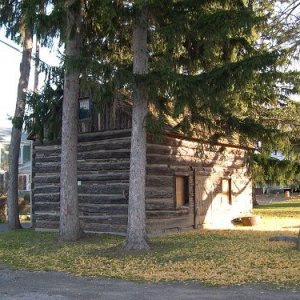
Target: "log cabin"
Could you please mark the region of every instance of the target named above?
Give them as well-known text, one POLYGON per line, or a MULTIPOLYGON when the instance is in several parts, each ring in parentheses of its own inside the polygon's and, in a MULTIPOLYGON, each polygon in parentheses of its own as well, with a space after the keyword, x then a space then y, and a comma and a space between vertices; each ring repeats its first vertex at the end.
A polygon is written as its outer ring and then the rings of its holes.
MULTIPOLYGON (((240 146, 236 142, 228 140, 212 144, 200 137, 188 137, 173 130, 165 130, 162 142, 158 143, 150 133, 147 137, 146 203, 146 227, 149 235, 154 235, 202 227, 215 228, 227 227, 235 217, 252 209, 252 186, 251 179, 247 173, 246 156, 249 148, 240 146)), ((93 110, 93 103, 90 98, 80 98, 79 103, 78 166, 78 191, 81 227, 86 232, 106 233, 122 235, 126 235, 128 202, 131 128, 131 115, 130 108, 106 105, 101 114, 93 110)), ((33 141, 32 214, 33 227, 37 230, 59 230, 60 176, 60 143, 33 141)))

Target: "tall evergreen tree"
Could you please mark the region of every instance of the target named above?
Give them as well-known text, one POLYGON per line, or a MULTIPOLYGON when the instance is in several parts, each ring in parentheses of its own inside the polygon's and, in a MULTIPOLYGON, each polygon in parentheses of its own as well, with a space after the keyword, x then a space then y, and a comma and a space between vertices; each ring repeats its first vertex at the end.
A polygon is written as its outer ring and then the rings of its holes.
POLYGON ((77 179, 77 147, 78 125, 78 110, 79 88, 79 82, 80 70, 75 64, 81 53, 81 35, 82 13, 82 0, 74 0, 66 2, 66 29, 65 52, 66 59, 65 64, 64 89, 62 127, 61 150, 61 164, 60 195, 60 239, 64 241, 76 241, 80 236, 79 211, 78 204, 77 179))
POLYGON ((135 13, 136 15, 133 27, 132 45, 133 53, 133 74, 134 78, 133 91, 132 126, 131 144, 130 167, 129 199, 128 212, 128 220, 127 235, 125 247, 126 250, 147 250, 149 247, 146 240, 145 209, 145 192, 146 170, 146 135, 145 124, 148 108, 146 80, 146 76, 148 71, 148 47, 147 42, 148 20, 148 13, 146 5, 144 4, 140 7, 136 7, 135 13))
POLYGON ((5 27, 7 36, 18 42, 23 44, 22 59, 20 65, 20 74, 17 93, 16 107, 12 123, 11 141, 9 149, 8 194, 8 223, 10 229, 17 229, 21 228, 19 219, 18 200, 18 169, 19 153, 22 131, 25 109, 26 100, 30 71, 33 43, 33 35, 35 23, 35 1, 28 0, 20 1, 9 1, 1 0, 0 4, 1 10, 0 25, 5 27))
POLYGON ((20 76, 18 86, 16 107, 13 120, 13 125, 11 135, 11 140, 9 150, 8 193, 8 224, 10 229, 16 229, 21 228, 19 219, 18 198, 18 169, 19 155, 22 132, 22 128, 24 116, 26 99, 26 94, 27 92, 29 79, 33 40, 33 33, 32 28, 25 28, 22 34, 24 41, 22 60, 20 66, 20 76))

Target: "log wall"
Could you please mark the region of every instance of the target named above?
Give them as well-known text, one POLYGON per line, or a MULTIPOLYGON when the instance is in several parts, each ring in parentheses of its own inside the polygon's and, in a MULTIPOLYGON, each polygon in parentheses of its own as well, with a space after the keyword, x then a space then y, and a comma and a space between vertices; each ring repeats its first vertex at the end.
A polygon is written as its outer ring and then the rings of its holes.
MULTIPOLYGON (((124 234, 127 223, 127 195, 129 179, 130 137, 130 130, 116 130, 103 132, 80 134, 78 142, 78 191, 81 227, 86 231, 99 232, 107 232, 117 234, 124 234)), ((59 185, 60 179, 60 157, 61 149, 60 145, 42 145, 35 142, 33 154, 33 224, 36 229, 53 229, 57 230, 59 227, 59 209, 60 189, 59 185)))
MULTIPOLYGON (((246 168, 244 159, 245 151, 240 149, 220 146, 212 147, 208 145, 200 145, 196 142, 167 136, 161 145, 156 143, 148 136, 147 156, 146 201, 147 231, 151 234, 187 229, 195 227, 195 199, 194 195, 195 187, 195 170, 199 174, 221 178, 230 174, 234 182, 233 189, 234 204, 242 203, 237 210, 243 210, 248 205, 249 181, 245 173, 246 168), (176 208, 175 193, 175 176, 183 176, 188 177, 188 204, 182 207, 176 208), (238 201, 242 197, 244 201, 238 201)), ((126 233, 128 201, 130 145, 130 130, 123 129, 89 133, 83 133, 79 135, 78 153, 78 187, 81 227, 88 232, 100 232, 124 235, 126 233)), ((59 213, 60 145, 42 145, 35 142, 33 156, 33 224, 36 229, 58 229, 59 221, 59 213)), ((218 185, 214 194, 219 195, 218 185)))

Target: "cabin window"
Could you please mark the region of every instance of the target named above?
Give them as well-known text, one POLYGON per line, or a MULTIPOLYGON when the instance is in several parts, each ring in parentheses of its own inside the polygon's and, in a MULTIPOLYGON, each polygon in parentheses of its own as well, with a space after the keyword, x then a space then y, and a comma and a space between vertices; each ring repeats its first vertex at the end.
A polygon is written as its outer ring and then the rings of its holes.
POLYGON ((23 148, 23 163, 25 163, 31 160, 31 146, 29 145, 24 145, 23 148))
POLYGON ((91 102, 90 98, 81 98, 83 99, 79 99, 79 119, 82 120, 91 118, 91 102))
POLYGON ((231 182, 231 178, 223 178, 222 181, 222 198, 225 203, 232 204, 232 199, 231 182))
POLYGON ((188 206, 189 202, 189 198, 188 181, 188 176, 176 176, 175 179, 175 194, 176 208, 179 208, 183 206, 188 206))

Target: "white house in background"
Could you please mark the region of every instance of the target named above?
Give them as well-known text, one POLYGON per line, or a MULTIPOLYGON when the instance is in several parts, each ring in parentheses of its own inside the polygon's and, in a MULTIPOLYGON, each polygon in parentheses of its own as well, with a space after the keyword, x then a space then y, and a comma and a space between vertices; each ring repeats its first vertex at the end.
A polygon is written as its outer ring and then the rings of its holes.
MULTIPOLYGON (((268 193, 266 194, 273 193, 282 193, 285 191, 296 190, 294 189, 299 190, 299 186, 295 188, 294 186, 293 188, 290 186, 281 186, 273 184, 271 185, 265 185, 262 189, 263 193, 268 193)), ((285 156, 281 151, 279 151, 276 150, 271 153, 270 157, 278 160, 281 161, 287 158, 285 156)))
POLYGON ((19 172, 18 183, 19 191, 30 191, 31 189, 32 167, 32 141, 28 140, 27 139, 27 135, 26 133, 22 133, 19 156, 19 172))
MULTIPOLYGON (((18 183, 19 191, 22 192, 31 191, 31 184, 32 162, 32 141, 27 140, 27 136, 24 132, 21 139, 19 159, 19 174, 18 183)), ((4 174, 7 170, 8 166, 8 154, 11 135, 11 129, 7 128, 0 128, 0 174, 4 174)))
POLYGON ((285 158, 284 154, 280 151, 275 150, 275 152, 274 150, 271 154, 271 157, 277 159, 281 161, 285 159, 285 158))
POLYGON ((3 174, 7 171, 8 157, 8 152, 10 140, 10 129, 6 128, 0 128, 0 173, 3 174))

